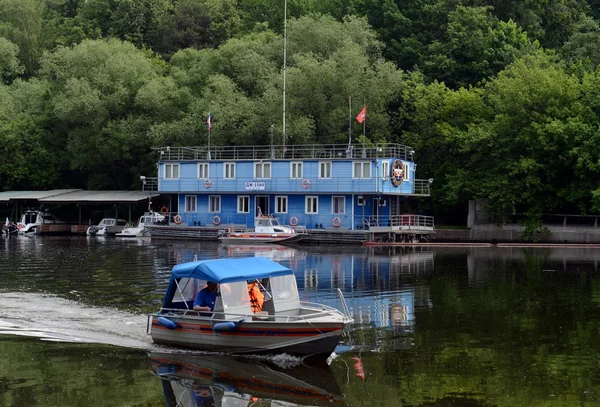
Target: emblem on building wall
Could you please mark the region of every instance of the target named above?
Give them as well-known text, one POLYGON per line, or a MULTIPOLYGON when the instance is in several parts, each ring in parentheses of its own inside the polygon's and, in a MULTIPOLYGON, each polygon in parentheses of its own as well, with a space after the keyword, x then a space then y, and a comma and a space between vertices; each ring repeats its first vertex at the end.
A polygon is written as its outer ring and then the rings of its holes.
POLYGON ((404 177, 404 166, 401 160, 395 160, 391 168, 391 180, 394 186, 397 187, 401 185, 403 181, 404 177))

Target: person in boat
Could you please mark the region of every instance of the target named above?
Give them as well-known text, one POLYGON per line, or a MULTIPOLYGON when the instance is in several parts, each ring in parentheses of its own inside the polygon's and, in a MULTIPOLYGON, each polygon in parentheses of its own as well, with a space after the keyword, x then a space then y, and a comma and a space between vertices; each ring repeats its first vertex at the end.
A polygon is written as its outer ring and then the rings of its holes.
POLYGON ((218 292, 218 284, 214 282, 209 281, 205 287, 197 293, 193 306, 194 311, 200 311, 208 313, 213 312, 218 292))
POLYGON ((205 386, 195 385, 193 389, 193 396, 195 404, 193 405, 196 407, 214 407, 215 405, 214 397, 210 388, 205 386))
POLYGON ((265 297, 260 290, 260 284, 257 280, 248 284, 248 291, 252 312, 255 313, 261 311, 264 301, 265 297))

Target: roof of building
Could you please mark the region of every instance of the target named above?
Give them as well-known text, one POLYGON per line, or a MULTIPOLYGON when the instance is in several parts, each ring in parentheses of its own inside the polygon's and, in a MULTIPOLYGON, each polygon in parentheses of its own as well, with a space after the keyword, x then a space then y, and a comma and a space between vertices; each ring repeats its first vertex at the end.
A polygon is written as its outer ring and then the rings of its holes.
POLYGON ((69 190, 35 191, 14 191, 0 192, 0 202, 6 202, 20 200, 37 200, 44 203, 78 203, 76 202, 99 203, 107 202, 116 203, 130 203, 137 202, 161 195, 157 192, 139 191, 91 191, 75 189, 69 190))

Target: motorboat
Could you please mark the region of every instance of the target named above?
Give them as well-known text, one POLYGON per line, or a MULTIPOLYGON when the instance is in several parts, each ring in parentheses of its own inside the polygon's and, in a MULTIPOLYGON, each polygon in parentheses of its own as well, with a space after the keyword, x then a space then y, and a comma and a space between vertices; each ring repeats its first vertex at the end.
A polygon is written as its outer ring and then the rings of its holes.
POLYGON ((269 361, 223 355, 197 354, 180 354, 152 352, 149 356, 152 373, 161 379, 167 406, 190 406, 194 405, 229 406, 267 405, 272 406, 343 406, 347 405, 331 370, 327 364, 303 364, 286 368, 281 367, 269 361))
POLYGON ((298 226, 294 227, 282 225, 276 217, 264 215, 255 216, 254 228, 242 229, 229 228, 219 237, 219 241, 230 244, 254 244, 275 243, 279 244, 294 243, 299 241, 308 234, 304 226, 298 226))
POLYGON ((88 227, 85 235, 92 236, 103 236, 110 234, 114 234, 122 232, 125 227, 128 223, 123 219, 107 218, 103 218, 97 225, 88 227))
POLYGON ((206 260, 179 264, 173 267, 170 279, 161 309, 157 313, 149 315, 147 330, 156 344, 231 354, 283 354, 326 358, 333 352, 340 340, 346 326, 353 322, 342 292, 338 288, 338 294, 343 312, 328 305, 300 301, 296 280, 293 270, 264 257, 247 257, 206 260), (218 283, 218 291, 212 312, 198 312, 193 310, 193 304, 197 294, 208 282, 218 283), (258 308, 249 286, 249 282, 259 287, 264 301, 258 308))
POLYGON ((165 224, 167 220, 165 216, 160 213, 154 212, 145 212, 139 219, 138 223, 135 225, 126 225, 120 233, 116 233, 115 236, 120 237, 132 237, 130 238, 148 236, 148 230, 145 228, 148 226, 157 225, 161 225, 165 224))
POLYGON ((47 212, 35 210, 28 210, 23 213, 20 221, 17 224, 18 234, 32 234, 38 232, 39 227, 44 224, 65 224, 65 222, 61 221, 53 215, 47 212))

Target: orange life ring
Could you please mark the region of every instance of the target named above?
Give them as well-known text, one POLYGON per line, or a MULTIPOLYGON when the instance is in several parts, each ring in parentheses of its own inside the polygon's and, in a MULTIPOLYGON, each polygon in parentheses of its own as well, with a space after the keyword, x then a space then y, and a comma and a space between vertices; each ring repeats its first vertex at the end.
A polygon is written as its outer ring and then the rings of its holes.
POLYGON ((217 215, 215 215, 212 220, 213 222, 213 224, 218 225, 221 223, 221 220, 219 216, 217 215))
POLYGON ((334 217, 336 218, 333 218, 332 222, 333 226, 337 228, 338 227, 341 225, 341 219, 338 217, 334 217))
POLYGON ((20 230, 24 228, 24 225, 20 223, 17 225, 18 230, 20 230))
POLYGON ((297 226, 298 224, 298 218, 295 216, 293 216, 291 217, 289 222, 291 226, 297 226))
POLYGON ((208 179, 207 178, 204 182, 204 187, 207 189, 211 188, 212 184, 212 182, 208 179))
POLYGON ((308 189, 310 186, 310 181, 307 179, 303 179, 302 183, 301 184, 304 189, 308 189))
POLYGON ((165 206, 162 206, 160 210, 160 211, 163 215, 168 213, 169 212, 169 208, 165 206))
POLYGON ((182 218, 178 213, 174 218, 174 222, 177 224, 181 224, 182 220, 182 218))

